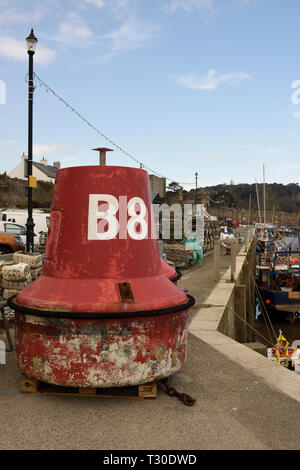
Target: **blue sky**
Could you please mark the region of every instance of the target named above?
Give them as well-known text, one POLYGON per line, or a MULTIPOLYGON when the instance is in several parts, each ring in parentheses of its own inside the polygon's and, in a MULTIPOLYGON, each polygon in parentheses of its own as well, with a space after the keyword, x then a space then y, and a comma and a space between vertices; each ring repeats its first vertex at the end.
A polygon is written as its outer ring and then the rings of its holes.
MULTIPOLYGON (((262 165, 265 164, 267 182, 299 182, 300 104, 297 93, 300 77, 298 54, 300 0, 63 0, 25 0, 0 0, 0 172, 9 171, 19 162, 21 153, 27 153, 27 57, 25 40, 32 26, 38 39, 34 65, 36 74, 104 134, 137 159, 171 180, 194 184, 194 173, 198 172, 200 186, 224 183, 251 183, 262 180, 262 165)), ((44 156, 50 164, 61 160, 62 167, 98 164, 98 154, 91 148, 112 146, 83 122, 63 104, 43 88, 36 87, 34 104, 34 159, 38 161, 44 156)), ((113 165, 137 166, 126 156, 116 149, 107 159, 113 165)))

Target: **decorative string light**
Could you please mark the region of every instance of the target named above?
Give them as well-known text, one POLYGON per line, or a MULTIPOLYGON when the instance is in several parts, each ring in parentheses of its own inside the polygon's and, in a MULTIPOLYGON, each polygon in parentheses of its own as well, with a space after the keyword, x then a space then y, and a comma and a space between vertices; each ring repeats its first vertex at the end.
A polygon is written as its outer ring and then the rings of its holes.
MULTIPOLYGON (((142 162, 137 159, 119 146, 105 135, 98 129, 86 119, 75 109, 70 105, 62 98, 52 89, 44 82, 42 81, 38 75, 34 74, 34 79, 36 83, 38 83, 39 87, 44 87, 47 93, 52 93, 52 95, 56 97, 59 101, 64 103, 66 107, 70 109, 73 112, 84 122, 95 131, 103 138, 119 151, 128 157, 140 166, 140 168, 143 168, 149 171, 153 174, 161 178, 164 178, 169 181, 173 182, 176 180, 164 176, 149 167, 142 162)), ((187 185, 194 185, 194 182, 183 182, 179 181, 178 184, 187 185)))

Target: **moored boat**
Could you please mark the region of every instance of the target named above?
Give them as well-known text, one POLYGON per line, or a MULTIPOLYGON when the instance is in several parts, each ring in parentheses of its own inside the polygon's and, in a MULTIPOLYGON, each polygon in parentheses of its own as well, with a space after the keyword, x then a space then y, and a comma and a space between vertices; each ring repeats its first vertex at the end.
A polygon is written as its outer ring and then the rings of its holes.
POLYGON ((272 360, 281 365, 300 374, 300 341, 294 341, 291 346, 283 335, 280 329, 276 344, 272 348, 268 348, 267 352, 268 354, 268 359, 272 360))
POLYGON ((295 321, 296 315, 300 310, 300 271, 299 266, 300 252, 285 244, 283 235, 276 229, 267 229, 268 237, 265 241, 263 249, 258 250, 257 259, 256 274, 257 282, 262 299, 269 312, 270 311, 285 312, 289 314, 292 321, 295 321))

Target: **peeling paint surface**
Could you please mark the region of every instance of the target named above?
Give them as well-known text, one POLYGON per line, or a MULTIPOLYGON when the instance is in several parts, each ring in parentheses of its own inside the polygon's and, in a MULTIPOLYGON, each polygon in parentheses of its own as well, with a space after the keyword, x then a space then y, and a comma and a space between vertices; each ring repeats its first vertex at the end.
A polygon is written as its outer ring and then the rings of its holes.
POLYGON ((115 387, 141 384, 171 375, 179 370, 186 358, 187 336, 187 311, 174 314, 134 319, 108 320, 78 320, 46 318, 41 318, 19 313, 16 314, 16 347, 18 366, 23 373, 27 375, 49 383, 65 386, 96 387, 115 387))
MULTIPOLYGON (((173 307, 185 309, 188 302, 187 295, 163 274, 157 239, 151 237, 151 217, 148 217, 147 236, 141 240, 127 236, 120 236, 122 230, 111 239, 105 240, 95 237, 89 237, 89 226, 98 227, 99 217, 98 209, 90 207, 90 196, 96 195, 98 203, 109 195, 119 201, 125 197, 127 203, 134 198, 140 198, 145 205, 147 214, 151 213, 151 194, 148 174, 145 170, 126 167, 102 166, 68 167, 57 171, 43 269, 38 279, 20 292, 15 299, 16 311, 17 358, 19 367, 25 374, 56 385, 88 387, 113 387, 139 384, 170 375, 179 370, 185 359, 187 336, 187 311, 134 318, 133 312, 175 311, 173 307), (23 306, 36 311, 47 311, 50 316, 42 318, 21 312, 23 306), (120 292, 119 284, 130 286, 133 301, 126 301, 120 292), (57 319, 54 312, 62 314, 66 311, 71 319, 57 319), (81 313, 96 314, 93 320, 83 320, 81 313), (113 313, 125 316, 117 320, 110 319, 113 313)), ((117 221, 123 219, 126 232, 131 215, 119 207, 117 221)))
MULTIPOLYGON (((35 282, 17 294, 16 302, 20 305, 41 310, 64 311, 76 314, 82 312, 129 312, 162 309, 187 303, 187 295, 167 278, 176 276, 176 271, 161 260, 157 240, 151 237, 151 217, 148 221, 148 237, 142 240, 136 240, 128 236, 123 239, 118 235, 110 240, 88 240, 89 198, 91 194, 111 195, 118 200, 126 195, 127 200, 137 197, 143 200, 149 215, 152 201, 148 173, 144 170, 126 167, 104 166, 67 167, 57 171, 42 274, 35 282), (122 302, 117 283, 130 283, 135 302, 130 303, 122 302)), ((129 217, 128 213, 124 215, 126 228, 129 217)))

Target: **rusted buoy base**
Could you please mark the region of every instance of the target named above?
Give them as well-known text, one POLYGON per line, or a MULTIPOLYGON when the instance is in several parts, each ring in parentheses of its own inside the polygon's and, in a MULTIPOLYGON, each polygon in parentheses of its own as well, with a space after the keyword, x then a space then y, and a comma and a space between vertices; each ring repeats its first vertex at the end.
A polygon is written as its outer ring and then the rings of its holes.
POLYGON ((16 344, 17 364, 22 373, 43 382, 60 386, 108 388, 113 387, 123 387, 148 383, 174 374, 180 369, 186 357, 187 341, 187 322, 188 310, 171 314, 128 319, 114 319, 86 320, 39 317, 16 312, 16 344))

